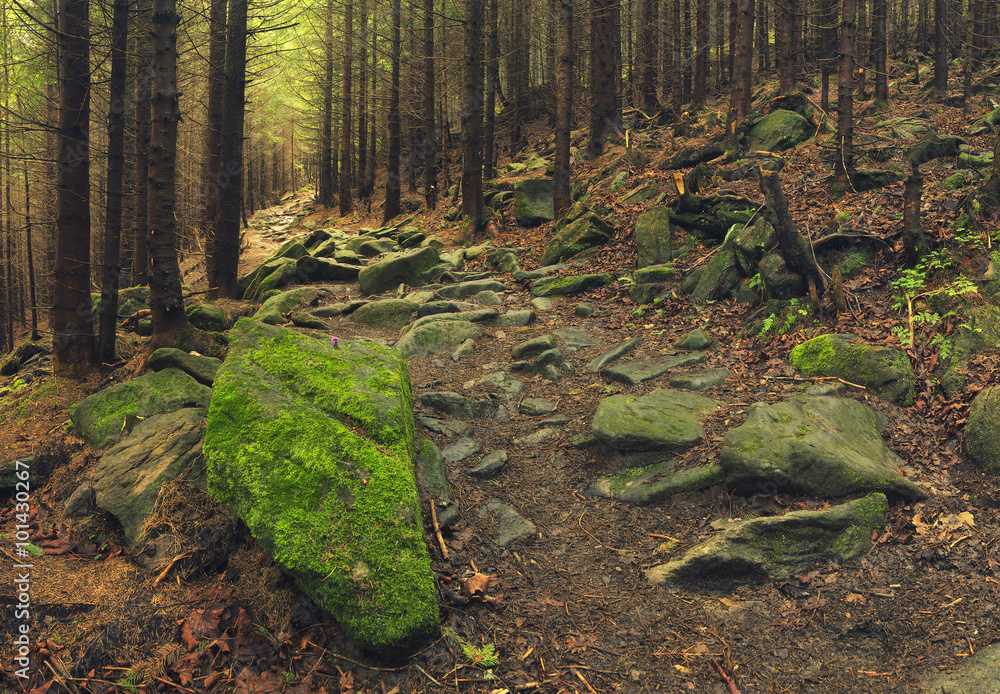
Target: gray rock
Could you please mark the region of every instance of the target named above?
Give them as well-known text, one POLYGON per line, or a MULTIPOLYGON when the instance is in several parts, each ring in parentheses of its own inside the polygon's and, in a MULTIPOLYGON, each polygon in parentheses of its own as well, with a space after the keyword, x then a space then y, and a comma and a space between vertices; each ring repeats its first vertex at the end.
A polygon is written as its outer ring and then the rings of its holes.
POLYGON ((547 311, 551 310, 554 304, 554 300, 547 297, 535 297, 530 302, 531 306, 536 310, 541 311, 547 311))
POLYGON ((732 372, 726 369, 709 369, 687 374, 682 374, 671 376, 669 383, 672 388, 680 388, 688 390, 701 390, 720 385, 727 379, 732 377, 732 372))
POLYGON ((476 340, 482 335, 483 329, 479 326, 466 320, 434 320, 415 327, 406 332, 394 346, 399 349, 408 357, 421 357, 453 349, 467 340, 476 340))
POLYGON ((417 313, 418 317, 422 317, 447 313, 458 313, 464 308, 472 308, 473 305, 468 303, 448 301, 429 301, 420 306, 417 313))
POLYGON ((564 372, 557 366, 553 364, 546 364, 541 369, 540 374, 546 379, 550 381, 556 381, 562 378, 564 372))
POLYGON ((494 477, 501 472, 506 465, 508 460, 508 456, 505 450, 494 450, 483 457, 481 461, 473 468, 467 471, 467 474, 478 479, 488 479, 494 477))
POLYGON ((929 694, 1000 694, 1000 643, 996 643, 981 648, 973 655, 960 661, 955 670, 948 672, 931 674, 921 680, 919 685, 929 694))
POLYGON ((336 349, 307 335, 242 319, 232 330, 229 354, 216 379, 203 448, 211 496, 236 510, 258 542, 316 604, 334 616, 350 637, 366 648, 383 653, 409 651, 437 633, 439 618, 434 583, 422 525, 419 495, 413 469, 412 393, 405 358, 398 350, 351 339, 336 349))
POLYGON ((965 432, 965 447, 969 458, 989 473, 1000 474, 1000 388, 991 387, 983 390, 975 397, 969 412, 965 432))
POLYGON ((565 356, 561 349, 556 348, 552 348, 539 353, 532 362, 529 368, 530 371, 539 372, 543 371, 545 367, 550 365, 559 367, 565 360, 565 356))
POLYGON ((515 280, 522 281, 535 280, 549 275, 565 268, 569 266, 565 264, 557 264, 526 271, 522 270, 512 273, 515 280))
POLYGON ((759 151, 778 152, 792 148, 812 137, 816 130, 810 122, 800 115, 792 111, 777 109, 760 120, 749 131, 748 151, 759 151))
POLYGON ((43 481, 38 466, 34 465, 34 456, 27 456, 12 460, 0 467, 0 491, 16 490, 19 482, 26 481, 22 478, 25 472, 29 475, 26 480, 33 488, 43 481))
POLYGON ((727 244, 734 254, 737 266, 742 274, 748 277, 753 277, 758 271, 758 265, 764 257, 774 246, 777 240, 776 233, 771 225, 762 217, 758 217, 753 225, 738 227, 735 231, 731 231, 727 239, 727 244))
POLYGON ((668 262, 674 258, 674 253, 671 247, 671 236, 670 213, 669 208, 662 206, 655 206, 638 217, 635 224, 634 234, 637 251, 637 268, 643 268, 668 262))
POLYGON ((461 282, 457 284, 443 287, 437 290, 438 296, 444 299, 462 299, 474 296, 479 293, 484 291, 501 292, 508 291, 508 287, 499 281, 488 279, 480 280, 461 282))
POLYGON ((424 285, 431 280, 431 270, 440 263, 437 251, 429 247, 424 247, 414 251, 381 260, 366 267, 361 271, 358 277, 362 294, 369 295, 396 288, 401 284, 414 287, 424 285))
POLYGON ((704 350, 711 346, 713 340, 703 329, 699 328, 689 332, 674 342, 673 346, 678 349, 695 350, 704 350))
POLYGON ((551 427, 544 427, 522 437, 517 437, 513 439, 513 443, 517 446, 522 447, 531 447, 536 446, 544 441, 555 437, 559 435, 559 430, 551 427))
POLYGON ((669 281, 673 279, 677 276, 677 270, 671 265, 654 265, 641 268, 636 270, 633 277, 634 281, 638 284, 647 283, 661 283, 669 281))
POLYGON ((499 272, 510 273, 517 273, 520 269, 518 259, 516 254, 510 250, 501 248, 494 250, 487 255, 486 260, 487 265, 499 272))
POLYGON ((242 295, 243 299, 247 301, 261 301, 267 293, 280 288, 303 280, 295 260, 287 257, 282 257, 265 263, 259 268, 260 272, 242 295))
POLYGON ((456 362, 473 353, 475 346, 475 341, 472 339, 467 339, 461 343, 458 347, 455 348, 451 354, 451 359, 456 362))
POLYGON ((412 330, 432 322, 445 321, 481 322, 494 319, 499 316, 499 311, 491 307, 456 313, 434 314, 419 318, 402 330, 404 335, 412 330))
POLYGON ((609 363, 638 348, 642 343, 642 338, 632 338, 614 346, 610 349, 591 360, 586 367, 588 372, 593 373, 597 373, 609 363))
POLYGON ((388 330, 397 330, 406 325, 417 311, 419 305, 406 299, 387 299, 379 301, 373 301, 355 310, 349 317, 352 322, 363 324, 371 327, 388 330))
POLYGON ((633 361, 605 369, 602 374, 609 380, 631 386, 656 378, 670 370, 698 363, 704 360, 706 355, 701 352, 691 352, 691 353, 669 356, 654 360, 641 360, 633 361))
POLYGON ((796 511, 775 517, 760 517, 728 524, 724 530, 711 539, 690 549, 682 558, 648 569, 645 576, 657 585, 720 588, 729 588, 736 584, 783 580, 808 570, 818 561, 836 560, 844 562, 862 555, 871 548, 871 532, 883 530, 888 506, 885 495, 875 494, 821 511, 796 511))
POLYGON ((551 178, 544 177, 518 180, 514 185, 515 217, 518 226, 532 227, 554 219, 553 194, 553 182, 551 178))
POLYGON ((187 310, 187 317, 192 326, 198 329, 208 332, 221 332, 225 330, 225 312, 221 307, 213 304, 199 304, 191 307, 187 310))
POLYGON ((594 310, 593 306, 588 303, 584 302, 577 305, 574 309, 574 314, 580 317, 589 317, 593 314, 594 310))
POLYGON ((902 351, 888 347, 864 345, 857 336, 828 334, 814 338, 795 347, 790 354, 790 363, 807 376, 833 376, 870 389, 884 399, 905 407, 913 404, 915 396, 915 376, 908 356, 902 351))
POLYGON ((681 391, 655 390, 646 396, 614 395, 601 400, 594 415, 592 426, 593 434, 609 446, 616 449, 641 451, 688 446, 702 437, 705 433, 698 421, 699 416, 715 410, 718 406, 716 402, 706 397, 681 391))
POLYGON ((562 277, 544 277, 536 280, 532 283, 531 290, 533 296, 538 297, 565 296, 578 293, 592 289, 603 287, 609 284, 615 279, 611 272, 602 274, 591 274, 562 277))
POLYGON ((949 158, 958 156, 960 146, 967 144, 964 139, 954 136, 942 136, 932 130, 925 133, 922 138, 907 149, 906 154, 908 161, 918 165, 926 163, 937 158, 949 158))
POLYGON ((220 507, 210 514, 199 514, 197 524, 184 518, 194 487, 203 490, 205 486, 205 473, 202 448, 205 431, 205 410, 189 408, 170 413, 151 416, 138 424, 129 436, 108 450, 95 470, 92 483, 97 508, 115 517, 121 525, 130 549, 141 564, 148 567, 158 567, 186 549, 198 555, 185 559, 185 566, 224 567, 236 537, 235 514, 220 507), (144 534, 143 526, 154 512, 166 515, 171 524, 158 523, 144 534), (170 511, 182 510, 181 518, 173 518, 170 511))
POLYGON ((448 415, 462 419, 469 420, 480 419, 496 408, 489 398, 473 400, 450 391, 434 391, 420 394, 418 399, 422 405, 443 412, 448 415))
POLYGON ((725 476, 721 467, 716 464, 691 468, 681 471, 674 471, 674 464, 671 460, 647 466, 623 470, 617 473, 600 478, 586 488, 585 493, 592 496, 607 498, 637 505, 646 505, 659 502, 676 493, 700 490, 722 483, 725 476))
POLYGON ((444 457, 439 449, 432 441, 425 439, 420 442, 416 462, 416 476, 424 497, 430 500, 435 506, 436 516, 439 524, 443 526, 452 525, 460 519, 460 509, 455 501, 453 492, 447 478, 447 468, 444 457))
POLYGON ((556 410, 557 404, 553 401, 541 398, 524 398, 519 404, 519 413, 530 416, 538 416, 550 413, 556 410))
POLYGON ((24 343, 7 356, 0 368, 0 376, 10 376, 16 373, 27 364, 35 358, 41 355, 49 354, 51 350, 44 346, 29 341, 24 343))
POLYGON ((147 366, 155 371, 160 371, 167 368, 176 368, 186 373, 202 384, 211 387, 217 371, 222 363, 220 359, 191 354, 175 348, 161 348, 154 351, 147 360, 147 366))
POLYGON ((867 405, 853 399, 819 396, 799 396, 776 404, 754 403, 748 409, 744 424, 728 431, 723 440, 719 460, 726 472, 728 485, 740 492, 762 492, 772 494, 784 490, 828 497, 875 491, 912 500, 925 498, 925 492, 897 472, 902 463, 881 438, 879 415, 867 405))
POLYGON ((588 328, 581 326, 571 326, 564 328, 555 329, 552 334, 562 341, 568 351, 572 352, 600 344, 601 339, 596 337, 588 328))
POLYGON ((326 331, 330 330, 330 325, 310 312, 298 311, 293 311, 288 316, 289 320, 295 327, 318 330, 326 331))
POLYGON ((495 327, 525 327, 535 322, 536 318, 535 311, 528 309, 511 310, 498 317, 495 322, 495 327))
POLYGON ((805 296, 809 290, 806 278, 799 274, 789 270, 783 258, 777 253, 770 253, 758 265, 760 276, 768 296, 776 299, 787 300, 805 296))
POLYGON ((472 425, 468 422, 457 420, 445 420, 432 417, 423 416, 419 416, 416 421, 422 426, 431 431, 449 437, 469 435, 473 429, 472 425))
POLYGON ((315 306, 323 294, 320 290, 312 287, 303 287, 289 290, 268 298, 253 316, 254 320, 271 325, 275 325, 285 322, 285 314, 301 307, 315 306))
POLYGON ((333 259, 325 258, 314 258, 310 256, 300 258, 296 263, 297 272, 304 278, 310 281, 321 282, 350 282, 358 279, 361 269, 357 263, 348 263, 339 252, 333 259))
POLYGON ((177 368, 166 368, 155 373, 142 376, 97 392, 70 408, 69 414, 72 422, 86 442, 95 449, 103 448, 122 433, 127 415, 133 415, 141 418, 168 413, 187 407, 208 407, 213 390, 199 383, 191 376, 177 368))
POLYGON ((480 451, 482 448, 481 444, 470 438, 462 438, 457 441, 449 445, 442 450, 442 454, 445 460, 449 462, 462 462, 480 451))
POLYGON ((512 396, 516 396, 523 392, 527 387, 524 382, 514 378, 503 372, 495 372, 474 380, 465 386, 469 389, 481 389, 485 387, 494 387, 512 396))
POLYGON ((503 300, 495 291, 485 290, 477 293, 474 297, 479 304, 486 306, 498 306, 503 304, 503 300))
POLYGON ((496 534, 493 540, 501 547, 507 547, 516 543, 529 541, 537 537, 538 532, 535 525, 521 516, 517 511, 510 506, 496 499, 490 499, 479 511, 479 517, 494 521, 496 528, 496 534))
MULTIPOLYGON (((689 292, 691 300, 702 302, 716 301, 727 297, 733 289, 737 287, 740 281, 740 274, 736 264, 734 255, 727 246, 723 246, 711 258, 699 274, 696 282, 689 292)), ((686 280, 682 287, 682 292, 687 292, 689 284, 686 280)))
POLYGON ((521 343, 512 348, 512 357, 515 359, 521 359, 526 358, 556 347, 558 343, 557 338, 552 334, 541 335, 521 343))
POLYGON ((605 244, 611 237, 614 231, 614 225, 588 210, 559 229, 550 241, 539 262, 543 266, 555 264, 593 247, 605 244))

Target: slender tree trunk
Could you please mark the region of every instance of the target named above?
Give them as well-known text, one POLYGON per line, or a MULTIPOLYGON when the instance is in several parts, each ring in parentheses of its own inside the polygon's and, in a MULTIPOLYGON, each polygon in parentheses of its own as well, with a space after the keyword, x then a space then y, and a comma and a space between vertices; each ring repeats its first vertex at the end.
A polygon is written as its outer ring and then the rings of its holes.
POLYGON ((20 118, 22 123, 21 140, 21 152, 23 168, 25 203, 25 229, 26 261, 28 277, 27 283, 29 295, 29 302, 31 317, 31 341, 38 340, 40 336, 38 330, 38 306, 36 294, 36 281, 34 259, 34 247, 31 206, 31 193, 27 152, 25 118, 20 96, 18 94, 17 101, 20 118))
POLYGON ((462 192, 464 213, 469 219, 473 235, 478 234, 484 222, 485 212, 482 176, 482 100, 483 94, 482 25, 483 19, 482 0, 465 0, 464 86, 462 116, 463 162, 462 192))
POLYGON ((320 155, 317 192, 317 202, 324 207, 332 206, 334 193, 333 108, 333 73, 334 57, 333 34, 334 0, 327 0, 324 29, 324 76, 322 86, 323 101, 322 122, 320 128, 320 155))
POLYGON ((90 270, 89 121, 90 117, 89 24, 89 4, 87 0, 63 0, 60 9, 59 55, 60 59, 60 98, 57 191, 56 253, 55 258, 53 304, 50 320, 53 337, 53 370, 56 375, 67 377, 82 377, 92 370, 96 358, 90 298, 90 270))
POLYGON ((612 11, 613 0, 591 0, 591 45, 592 49, 591 62, 591 138, 587 149, 595 156, 604 152, 606 137, 620 131, 621 116, 615 109, 616 96, 615 91, 617 66, 614 61, 615 51, 613 43, 614 33, 614 15, 612 11))
POLYGON ((571 204, 570 142, 572 114, 573 84, 573 4, 576 0, 559 0, 556 34, 557 71, 556 78, 556 117, 553 190, 554 214, 557 219, 571 204))
POLYGON ((867 88, 866 69, 868 61, 868 23, 867 0, 856 0, 858 9, 858 19, 855 36, 855 67, 854 71, 856 92, 859 100, 864 100, 867 96, 867 88))
MULTIPOLYGON (((642 0, 642 25, 640 35, 640 92, 642 96, 642 107, 647 115, 654 115, 658 113, 660 108, 656 92, 656 43, 658 36, 657 26, 654 17, 654 9, 656 5, 656 0, 642 0)), ((559 22, 562 18, 565 11, 560 4, 559 22)), ((557 94, 557 99, 562 98, 557 94)))
POLYGON ((498 0, 489 0, 488 33, 489 31, 488 46, 484 142, 484 152, 485 176, 488 181, 495 177, 496 154, 495 149, 495 112, 497 91, 499 84, 499 53, 498 30, 498 0))
POLYGON ((98 347, 98 359, 104 363, 113 363, 116 359, 116 336, 118 305, 118 292, 121 278, 120 245, 122 222, 125 114, 126 66, 128 0, 115 0, 113 20, 111 54, 110 101, 108 124, 107 203, 105 225, 103 273, 100 312, 100 323, 98 347))
POLYGON ((368 129, 367 96, 368 81, 367 76, 368 58, 367 54, 368 26, 368 11, 367 0, 360 0, 359 51, 359 72, 357 105, 358 117, 357 129, 358 137, 357 168, 356 177, 358 185, 359 199, 366 200, 372 192, 367 189, 368 146, 367 137, 368 129))
POLYGON ((875 100, 883 103, 888 102, 887 58, 888 52, 887 19, 887 0, 874 0, 872 20, 873 24, 872 46, 875 77, 875 91, 874 96, 875 100))
POLYGON ((401 133, 400 120, 400 99, 401 17, 400 0, 390 0, 392 9, 391 70, 391 81, 389 97, 388 128, 388 157, 386 179, 386 195, 384 207, 383 226, 387 224, 401 212, 400 168, 401 133))
POLYGON ((371 82, 369 96, 370 105, 369 112, 369 149, 364 186, 367 192, 369 210, 371 206, 371 197, 375 188, 375 177, 377 146, 376 142, 377 100, 378 75, 377 70, 378 57, 377 53, 378 35, 374 18, 378 15, 375 0, 373 0, 372 12, 373 16, 373 25, 371 51, 372 55, 370 68, 371 82))
MULTIPOLYGON (((151 104, 152 123, 150 143, 148 225, 149 233, 147 242, 151 260, 150 285, 150 305, 153 328, 152 345, 166 346, 179 340, 188 324, 184 309, 177 252, 176 181, 177 128, 180 115, 176 72, 178 15, 176 11, 176 0, 153 0, 152 15, 153 37, 153 88, 151 104)), ((241 0, 234 0, 235 7, 241 0)))
POLYGON ((511 52, 511 58, 508 62, 508 81, 511 92, 510 96, 513 108, 510 128, 511 134, 511 154, 518 152, 523 147, 522 127, 525 115, 525 86, 524 74, 528 60, 524 50, 524 3, 528 0, 513 0, 513 14, 514 48, 511 52))
POLYGON ((206 277, 215 275, 211 264, 214 258, 214 230, 218 207, 223 107, 224 73, 227 0, 211 0, 209 8, 209 56, 207 69, 208 91, 205 133, 205 151, 203 181, 203 200, 202 229, 205 236, 206 277))
POLYGON ((735 129, 736 125, 750 113, 752 106, 751 99, 752 77, 752 53, 754 34, 754 0, 737 0, 738 23, 733 75, 733 85, 731 108, 733 116, 730 126, 731 134, 735 129))
POLYGON ((426 206, 430 210, 436 209, 437 195, 437 165, 436 160, 437 134, 435 124, 435 79, 434 56, 434 0, 424 0, 424 73, 423 96, 423 117, 425 150, 423 155, 424 163, 424 189, 426 206))
POLYGON ((350 155, 352 124, 351 120, 353 52, 352 3, 347 1, 344 6, 344 46, 342 88, 342 113, 340 126, 341 132, 340 148, 339 197, 340 216, 346 216, 352 209, 352 181, 350 155))
POLYGON ((916 265, 928 249, 926 236, 922 229, 920 214, 921 201, 923 188, 923 180, 920 173, 918 164, 911 162, 911 174, 906 180, 904 185, 903 238, 904 248, 911 265, 916 265))
POLYGON ((691 104, 692 109, 702 109, 705 104, 707 85, 710 70, 709 53, 708 49, 710 29, 709 20, 709 6, 710 0, 697 0, 696 11, 695 56, 693 90, 691 104))
POLYGON ((947 0, 935 0, 935 47, 933 87, 940 92, 945 93, 948 88, 948 45, 946 36, 947 24, 947 0))
POLYGON ((148 175, 151 120, 152 71, 151 38, 151 0, 137 0, 137 76, 135 111, 135 127, 136 131, 135 144, 135 184, 136 188, 135 201, 135 224, 133 240, 134 253, 133 264, 133 284, 140 286, 148 284, 149 257, 147 248, 148 228, 148 175))
POLYGON ((780 94, 789 94, 795 91, 795 82, 796 58, 794 50, 794 25, 793 18, 798 9, 796 0, 778 0, 776 23, 776 31, 778 62, 779 90, 780 94))
POLYGON ((239 265, 241 220, 243 197, 243 158, 246 46, 247 32, 247 0, 230 0, 226 44, 225 79, 220 176, 219 181, 220 194, 218 215, 216 220, 213 268, 216 274, 209 278, 209 284, 221 297, 236 298, 236 283, 239 265))
POLYGON ((842 0, 842 18, 840 32, 838 81, 838 157, 835 167, 835 184, 845 190, 850 187, 854 173, 853 150, 853 89, 855 18, 856 9, 855 0, 842 0))

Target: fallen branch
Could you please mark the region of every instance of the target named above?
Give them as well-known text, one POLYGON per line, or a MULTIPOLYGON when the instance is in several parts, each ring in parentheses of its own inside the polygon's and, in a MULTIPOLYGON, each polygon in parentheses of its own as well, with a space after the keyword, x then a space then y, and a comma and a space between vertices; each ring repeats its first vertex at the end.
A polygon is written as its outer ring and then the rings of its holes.
POLYGON ((182 560, 192 555, 193 551, 186 551, 177 555, 169 561, 165 567, 153 582, 152 586, 156 587, 165 580, 171 570, 182 560))
POLYGON ((716 659, 712 657, 711 662, 728 688, 730 694, 741 694, 731 677, 724 671, 716 659))
POLYGON ((440 528, 437 518, 435 507, 435 501, 432 499, 430 503, 431 517, 434 531, 440 547, 444 560, 448 560, 449 556, 440 528))

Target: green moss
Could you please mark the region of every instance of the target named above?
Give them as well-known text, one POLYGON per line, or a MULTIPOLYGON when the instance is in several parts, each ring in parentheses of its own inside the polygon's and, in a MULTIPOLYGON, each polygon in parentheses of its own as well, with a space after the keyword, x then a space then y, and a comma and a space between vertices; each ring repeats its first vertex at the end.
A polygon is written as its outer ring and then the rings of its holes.
POLYGON ((883 397, 904 406, 912 405, 914 398, 914 379, 912 369, 905 354, 897 350, 852 343, 852 336, 823 335, 807 341, 795 347, 789 357, 790 363, 806 376, 836 376, 873 390, 883 397))

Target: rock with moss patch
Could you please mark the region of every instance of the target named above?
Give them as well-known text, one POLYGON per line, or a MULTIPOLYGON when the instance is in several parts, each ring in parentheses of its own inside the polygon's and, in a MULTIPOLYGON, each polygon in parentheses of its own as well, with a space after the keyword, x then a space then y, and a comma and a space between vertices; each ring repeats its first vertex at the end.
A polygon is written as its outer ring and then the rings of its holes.
POLYGON ((884 399, 902 406, 913 405, 915 394, 915 376, 908 357, 903 351, 887 347, 864 345, 857 336, 829 334, 814 338, 795 347, 790 354, 790 363, 807 376, 828 376, 837 377, 871 390, 884 399))
MULTIPOLYGON (((944 340, 939 350, 944 372, 941 376, 941 386, 946 396, 950 396, 965 385, 965 369, 971 356, 982 351, 1000 346, 1000 309, 989 305, 975 306, 970 310, 968 319, 961 325, 953 336, 944 340)), ((1000 279, 1000 273, 997 269, 1000 253, 994 253, 986 275, 987 285, 1000 279)))
POLYGON ((722 482, 725 477, 722 468, 716 464, 690 468, 680 471, 674 470, 674 462, 670 460, 638 468, 630 468, 598 479, 586 488, 585 493, 592 496, 608 498, 636 505, 647 505, 659 502, 677 493, 708 488, 722 482))
POLYGON ((303 287, 279 293, 270 297, 266 300, 254 315, 253 319, 266 324, 276 325, 286 321, 285 315, 295 309, 302 307, 315 306, 324 292, 312 287, 303 287))
POLYGON ((751 277, 758 273, 758 265, 768 251, 775 245, 777 240, 776 233, 771 225, 762 217, 756 219, 752 225, 742 225, 731 228, 727 236, 726 244, 733 252, 737 267, 744 276, 751 277))
POLYGON ((193 354, 174 348, 161 348, 154 351, 147 360, 147 365, 156 372, 168 368, 177 368, 194 377, 198 382, 208 386, 212 385, 217 372, 222 363, 221 359, 193 354))
POLYGON ((423 247, 414 251, 393 256, 371 264, 360 271, 358 277, 362 294, 367 295, 379 293, 397 287, 401 284, 416 287, 427 283, 431 279, 432 271, 440 262, 438 252, 432 247, 423 247))
POLYGON ((592 212, 588 211, 579 217, 561 228, 550 241, 539 262, 543 266, 552 265, 569 258, 595 246, 603 245, 610 239, 615 226, 592 212))
POLYGON ((143 418, 156 414, 168 413, 187 407, 207 407, 212 396, 212 389, 196 381, 193 377, 177 368, 167 368, 157 372, 139 377, 97 392, 70 408, 70 418, 84 440, 92 447, 98 449, 107 445, 122 432, 127 414, 143 418))
POLYGON ((761 151, 776 152, 786 150, 794 147, 809 139, 815 132, 815 127, 807 120, 797 113, 787 110, 777 109, 760 120, 749 130, 748 151, 761 151))
POLYGON ((773 517, 762 517, 730 523, 717 536, 688 550, 682 558, 648 569, 645 575, 654 585, 717 588, 731 588, 735 584, 785 580, 791 576, 809 570, 816 562, 834 560, 844 562, 859 557, 871 548, 871 532, 883 530, 888 506, 885 495, 876 494, 820 511, 796 511, 773 517))
POLYGON ((906 151, 908 161, 918 165, 926 163, 936 158, 957 157, 959 150, 959 146, 965 144, 964 140, 956 136, 942 136, 933 131, 928 131, 923 137, 906 151))
POLYGON ((602 274, 590 274, 562 277, 543 277, 536 280, 532 283, 531 290, 533 296, 538 297, 565 296, 609 285, 615 278, 610 272, 602 274))
POLYGON ((435 505, 435 510, 438 522, 444 526, 453 525, 460 517, 460 510, 454 498, 454 494, 447 479, 447 468, 444 457, 441 451, 432 441, 425 439, 419 443, 416 464, 417 479, 425 498, 435 505))
POLYGON ((411 388, 404 356, 398 350, 353 340, 334 350, 324 341, 242 318, 232 330, 229 355, 216 380, 204 448, 210 493, 236 510, 259 543, 317 604, 335 617, 349 635, 368 649, 386 653, 410 651, 434 636, 439 628, 434 583, 424 537, 414 470, 414 430, 411 388))
POLYGON ((389 330, 398 330, 408 323, 419 307, 416 303, 403 299, 389 299, 380 301, 373 301, 355 310, 350 316, 350 321, 377 328, 389 330))
POLYGON ((702 352, 692 352, 683 354, 666 356, 655 360, 635 360, 605 369, 603 375, 609 380, 629 386, 634 386, 646 381, 652 380, 673 369, 700 363, 707 356, 702 352))
POLYGON ((221 332, 225 330, 225 314, 223 309, 219 306, 212 304, 199 304, 190 307, 187 311, 187 316, 190 323, 196 328, 208 332, 221 332))
POLYGON ((986 647, 982 647, 971 656, 960 660, 952 671, 931 674, 920 681, 921 689, 929 694, 1000 694, 1000 643, 995 643, 986 647))
POLYGON ((776 404, 754 403, 748 409, 745 423, 725 433, 719 459, 726 472, 727 484, 739 492, 772 494, 783 491, 829 497, 876 491, 899 498, 914 500, 926 497, 922 490, 898 472, 902 462, 886 445, 879 434, 884 424, 877 413, 865 404, 852 399, 824 396, 799 396, 776 404))
POLYGON ((405 333, 395 345, 408 357, 418 357, 427 356, 455 348, 467 340, 477 340, 483 333, 483 329, 475 323, 457 318, 454 314, 443 314, 439 316, 428 316, 431 320, 415 325, 405 333))
POLYGON ((634 233, 637 252, 637 268, 642 268, 666 263, 674 259, 675 255, 671 245, 671 214, 670 209, 664 206, 655 206, 638 217, 635 224, 634 233))
POLYGON ((609 446, 616 449, 641 451, 685 447, 700 439, 705 434, 698 420, 701 416, 716 409, 718 404, 709 398, 686 392, 667 390, 656 390, 645 396, 615 395, 601 400, 594 415, 592 426, 593 434, 609 446))
POLYGON ((983 390, 975 398, 970 409, 965 431, 965 446, 968 457, 990 474, 1000 474, 1000 388, 992 387, 983 390))
POLYGON ((518 180, 514 185, 515 217, 518 226, 532 227, 554 219, 553 192, 553 182, 551 178, 545 177, 518 180))
POLYGON ((808 286, 805 277, 788 269, 787 265, 783 257, 778 253, 770 253, 759 264, 760 277, 768 295, 773 298, 785 300, 802 297, 808 292, 808 286))
POLYGON ((494 542, 501 547, 507 547, 513 544, 531 541, 537 537, 537 527, 532 523, 524 518, 512 507, 496 499, 490 499, 479 511, 479 516, 488 521, 494 532, 494 542))
POLYGON ((485 279, 483 280, 473 280, 443 287, 437 290, 437 295, 443 299, 456 300, 464 299, 475 295, 483 291, 504 292, 510 290, 507 286, 500 282, 492 279, 485 279))
MULTIPOLYGON (((704 267, 695 284, 690 287, 690 297, 693 301, 706 302, 719 300, 727 297, 739 284, 741 277, 737 265, 734 254, 727 246, 723 246, 709 261, 704 267)), ((690 286, 686 281, 682 287, 682 292, 690 286)))

